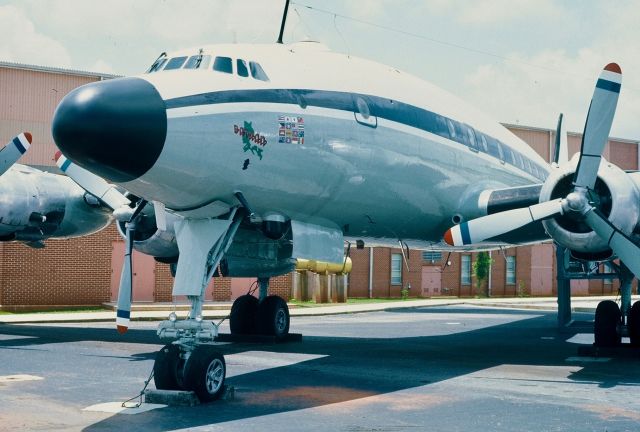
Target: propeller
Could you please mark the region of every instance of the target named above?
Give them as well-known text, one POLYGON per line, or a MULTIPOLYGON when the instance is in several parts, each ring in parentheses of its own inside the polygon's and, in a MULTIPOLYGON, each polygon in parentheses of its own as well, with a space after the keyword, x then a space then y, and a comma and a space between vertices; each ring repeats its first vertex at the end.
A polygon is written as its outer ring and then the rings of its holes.
POLYGON ((126 332, 129 326, 132 297, 132 255, 136 226, 144 208, 147 204, 146 200, 142 199, 136 204, 135 208, 131 209, 131 200, 103 179, 69 160, 60 151, 59 150, 55 156, 58 167, 80 186, 87 191, 98 198, 113 210, 114 219, 125 223, 125 250, 118 294, 116 317, 116 323, 117 331, 122 334, 126 332))
MULTIPOLYGON (((582 220, 600 237, 606 240, 609 246, 618 256, 636 275, 640 275, 640 248, 624 232, 612 225, 604 215, 589 202, 589 191, 594 188, 604 148, 607 142, 616 108, 622 79, 620 66, 612 62, 604 68, 597 81, 585 125, 580 156, 574 178, 572 191, 564 198, 540 203, 529 207, 505 211, 464 222, 449 229, 444 235, 444 241, 453 246, 460 246, 479 242, 504 234, 538 220, 566 213, 582 220)), ((561 117, 558 129, 560 133, 562 121, 561 117)))
POLYGON ((132 203, 125 195, 120 192, 113 186, 100 177, 83 168, 67 159, 59 150, 55 155, 56 164, 61 170, 86 191, 95 196, 103 202, 109 207, 114 210, 118 209, 124 206, 128 207, 132 203))
POLYGON ((32 142, 32 135, 28 132, 24 132, 15 137, 0 150, 0 175, 4 174, 12 165, 16 163, 29 148, 32 142))
POLYGON ((129 220, 125 224, 125 248, 124 259, 122 268, 117 302, 116 323, 117 330, 120 334, 124 334, 128 329, 129 324, 132 298, 132 255, 134 238, 134 234, 136 229, 136 225, 142 210, 148 202, 142 198, 138 203, 129 220))
POLYGON ((558 120, 555 137, 555 141, 554 162, 557 164, 563 164, 569 161, 568 154, 568 143, 565 123, 564 122, 564 116, 560 112, 558 120))

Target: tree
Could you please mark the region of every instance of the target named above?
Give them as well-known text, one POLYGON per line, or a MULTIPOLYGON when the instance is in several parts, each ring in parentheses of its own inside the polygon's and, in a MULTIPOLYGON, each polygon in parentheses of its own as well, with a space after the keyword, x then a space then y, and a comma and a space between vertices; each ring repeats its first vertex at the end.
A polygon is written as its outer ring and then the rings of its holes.
POLYGON ((476 259, 473 264, 473 269, 476 280, 477 293, 487 297, 488 294, 485 285, 483 289, 484 283, 488 278, 491 266, 493 260, 489 256, 489 252, 479 252, 476 257, 476 259))

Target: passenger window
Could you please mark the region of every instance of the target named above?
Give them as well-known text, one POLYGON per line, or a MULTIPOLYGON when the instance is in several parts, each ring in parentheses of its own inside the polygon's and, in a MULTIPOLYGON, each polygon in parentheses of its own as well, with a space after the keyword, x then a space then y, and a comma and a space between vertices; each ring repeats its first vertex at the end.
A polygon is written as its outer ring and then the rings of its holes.
POLYGON ((210 61, 210 56, 206 55, 196 55, 189 58, 184 66, 184 69, 196 69, 200 68, 207 67, 210 61))
POLYGON ((488 147, 488 153, 493 156, 497 158, 501 158, 502 153, 497 141, 490 137, 487 139, 488 147))
POLYGON ((262 68, 258 63, 254 62, 249 62, 250 72, 251 70, 251 76, 256 79, 263 81, 269 81, 268 77, 262 68))
POLYGON ((245 61, 241 59, 237 59, 236 64, 236 69, 239 76, 244 77, 248 77, 249 73, 246 62, 245 61))
POLYGON ((525 169, 523 157, 518 153, 516 153, 518 165, 519 167, 520 168, 524 170, 525 169))
POLYGON ((180 69, 183 65, 187 59, 187 56, 183 56, 179 57, 171 58, 164 69, 165 71, 170 70, 180 69))
POLYGON ((483 152, 488 153, 488 147, 486 139, 484 135, 481 135, 481 145, 483 152))
POLYGON ((496 143, 498 148, 499 156, 500 162, 501 160, 504 164, 505 159, 503 150, 502 146, 498 140, 496 143))
POLYGON ((467 130, 467 134, 469 142, 470 147, 475 150, 479 149, 478 148, 474 131, 471 127, 467 126, 466 128, 467 130))
POLYGON ((232 74, 233 70, 232 59, 228 57, 216 57, 214 61, 213 68, 213 70, 225 73, 232 74))
POLYGON ((447 124, 449 132, 449 134, 451 139, 455 139, 456 137, 456 133, 455 128, 452 121, 449 119, 447 119, 447 124))

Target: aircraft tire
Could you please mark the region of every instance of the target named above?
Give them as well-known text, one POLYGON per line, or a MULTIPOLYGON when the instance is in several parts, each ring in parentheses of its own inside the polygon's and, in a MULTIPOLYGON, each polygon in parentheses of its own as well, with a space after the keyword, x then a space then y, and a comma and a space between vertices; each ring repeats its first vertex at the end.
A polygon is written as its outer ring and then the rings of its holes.
POLYGON ((184 378, 185 389, 194 391, 202 403, 210 402, 219 398, 223 394, 226 375, 226 364, 223 355, 212 346, 200 345, 195 348, 186 364, 184 378))
POLYGON ((180 363, 180 349, 175 345, 169 344, 164 347, 156 354, 156 358, 154 364, 154 381, 155 385, 158 390, 182 390, 178 373, 178 367, 180 363))
POLYGON ((640 347, 640 301, 636 301, 631 308, 629 313, 628 324, 628 328, 630 340, 631 345, 635 347, 640 347))
POLYGON ((248 294, 238 297, 233 303, 230 314, 230 330, 231 334, 256 334, 256 326, 255 322, 259 305, 259 302, 257 298, 248 294))
POLYGON ((612 347, 620 345, 621 341, 621 336, 618 332, 618 327, 622 322, 622 317, 620 309, 616 302, 609 300, 604 300, 599 303, 596 309, 594 327, 594 345, 601 347, 612 347))
POLYGON ((275 336, 277 340, 282 340, 288 335, 290 323, 290 316, 287 304, 281 297, 273 295, 265 298, 261 301, 258 307, 257 319, 258 331, 262 334, 271 336, 275 336))

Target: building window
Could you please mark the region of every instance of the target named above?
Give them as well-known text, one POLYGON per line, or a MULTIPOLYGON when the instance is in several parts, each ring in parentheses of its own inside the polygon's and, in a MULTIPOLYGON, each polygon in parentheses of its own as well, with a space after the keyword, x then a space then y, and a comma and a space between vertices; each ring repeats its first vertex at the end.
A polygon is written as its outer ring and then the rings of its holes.
POLYGON ((506 284, 515 284, 516 280, 516 257, 514 256, 507 256, 506 259, 506 284))
POLYGON ((391 254, 391 285, 402 285, 402 254, 391 254))
MULTIPOLYGON (((614 273, 614 269, 608 264, 610 263, 605 263, 603 267, 603 273, 614 273)), ((603 284, 606 285, 612 285, 613 281, 613 279, 611 278, 604 278, 603 280, 603 284)))
POLYGON ((461 255, 461 285, 471 285, 471 255, 461 255))
POLYGON ((423 251, 422 253, 422 257, 423 261, 437 262, 442 260, 442 254, 441 252, 427 251, 423 251))

